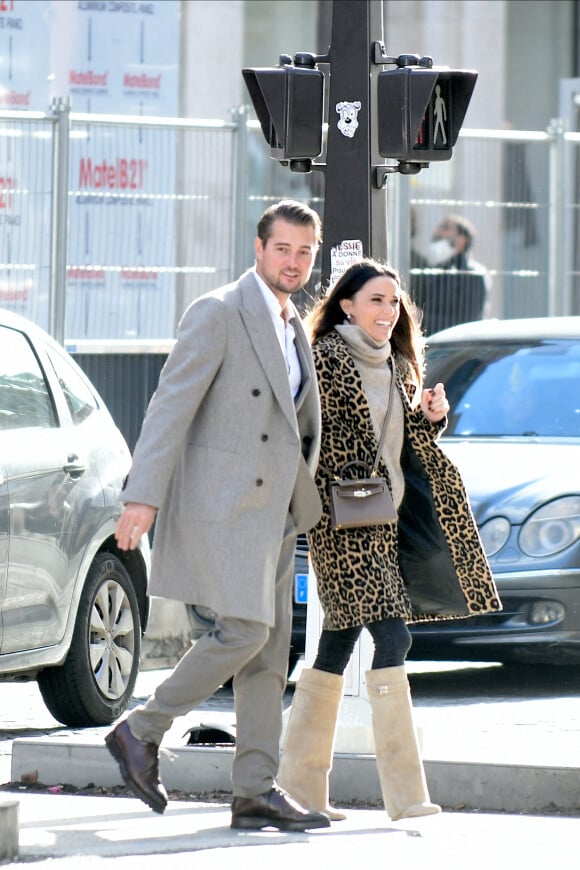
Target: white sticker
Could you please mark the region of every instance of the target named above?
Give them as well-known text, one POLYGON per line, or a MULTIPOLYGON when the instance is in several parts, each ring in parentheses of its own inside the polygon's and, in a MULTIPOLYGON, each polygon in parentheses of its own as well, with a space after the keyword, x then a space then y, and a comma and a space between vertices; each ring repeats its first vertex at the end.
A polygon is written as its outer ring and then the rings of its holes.
POLYGON ((353 263, 363 258, 363 245, 361 240, 346 240, 341 242, 335 247, 331 248, 331 272, 330 281, 332 285, 342 276, 353 263))
POLYGON ((352 102, 348 101, 341 101, 336 104, 336 111, 340 117, 337 125, 339 130, 346 138, 353 138, 358 127, 358 113, 361 108, 361 101, 356 101, 352 102))

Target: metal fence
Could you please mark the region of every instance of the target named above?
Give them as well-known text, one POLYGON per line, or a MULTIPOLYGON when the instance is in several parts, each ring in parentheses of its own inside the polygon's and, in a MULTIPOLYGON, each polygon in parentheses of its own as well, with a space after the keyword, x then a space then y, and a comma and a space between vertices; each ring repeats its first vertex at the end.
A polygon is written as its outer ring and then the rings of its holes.
POLYGON ((400 216, 394 228, 394 252, 403 273, 410 274, 413 247, 408 220, 412 209, 419 227, 418 232, 424 242, 441 218, 451 213, 467 217, 477 230, 474 255, 487 269, 492 284, 487 315, 502 318, 580 313, 580 276, 577 253, 580 236, 580 194, 578 189, 580 145, 580 134, 565 132, 560 122, 554 122, 546 132, 463 130, 452 160, 444 164, 434 164, 415 178, 399 180, 393 206, 400 216))
POLYGON ((166 338, 174 335, 176 321, 189 301, 214 286, 227 282, 233 273, 235 252, 236 182, 238 176, 238 125, 234 123, 71 114, 67 103, 57 103, 49 114, 11 112, 0 115, 0 163, 4 167, 0 205, 0 305, 19 311, 39 323, 59 339, 119 339, 166 338))
MULTIPOLYGON (((257 124, 249 121, 245 107, 234 111, 230 122, 74 114, 63 100, 48 113, 1 112, 0 121, 0 305, 28 316, 65 343, 172 339, 177 321, 187 304, 202 293, 233 278, 253 262, 253 239, 258 216, 269 201, 289 196, 309 202, 322 213, 324 198, 324 173, 294 174, 270 159, 257 124)), ((415 177, 390 176, 387 193, 389 198, 388 257, 413 287, 412 249, 424 250, 436 223, 447 213, 461 213, 478 229, 474 255, 488 269, 492 286, 487 314, 504 318, 580 312, 579 225, 580 133, 567 133, 557 121, 545 132, 463 130, 451 162, 432 165, 415 177), (412 214, 418 231, 411 239, 412 214)))

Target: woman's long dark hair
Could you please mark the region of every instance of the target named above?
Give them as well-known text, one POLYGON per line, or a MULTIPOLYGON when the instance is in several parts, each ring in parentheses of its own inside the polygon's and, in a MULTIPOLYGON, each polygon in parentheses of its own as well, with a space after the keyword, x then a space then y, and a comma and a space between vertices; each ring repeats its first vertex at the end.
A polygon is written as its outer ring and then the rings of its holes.
POLYGON ((422 335, 419 325, 419 318, 417 309, 403 286, 398 272, 389 265, 366 257, 352 264, 338 280, 325 296, 320 299, 308 315, 305 324, 310 334, 312 345, 333 330, 335 326, 345 322, 345 315, 340 305, 341 300, 352 298, 371 279, 381 276, 389 277, 397 284, 401 291, 400 315, 390 339, 393 351, 407 360, 416 376, 418 386, 423 383, 424 357, 422 335))

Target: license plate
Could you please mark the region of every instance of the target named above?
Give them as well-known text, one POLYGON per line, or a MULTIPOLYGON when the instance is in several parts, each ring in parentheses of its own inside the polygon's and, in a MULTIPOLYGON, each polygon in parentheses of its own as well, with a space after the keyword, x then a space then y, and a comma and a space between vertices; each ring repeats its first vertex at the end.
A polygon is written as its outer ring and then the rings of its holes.
POLYGON ((308 595, 308 574, 299 574, 295 574, 294 593, 294 599, 296 603, 307 603, 308 595))

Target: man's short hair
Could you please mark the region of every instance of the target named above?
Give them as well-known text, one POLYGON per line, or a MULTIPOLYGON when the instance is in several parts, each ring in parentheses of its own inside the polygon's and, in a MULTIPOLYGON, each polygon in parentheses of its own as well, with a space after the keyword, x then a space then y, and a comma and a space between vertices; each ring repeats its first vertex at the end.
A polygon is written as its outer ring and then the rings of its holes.
POLYGON ((276 219, 280 219, 297 225, 310 226, 314 229, 317 245, 322 243, 322 224, 318 213, 305 204, 294 200, 283 200, 268 207, 261 216, 257 228, 257 234, 264 246, 272 233, 272 225, 276 219))

